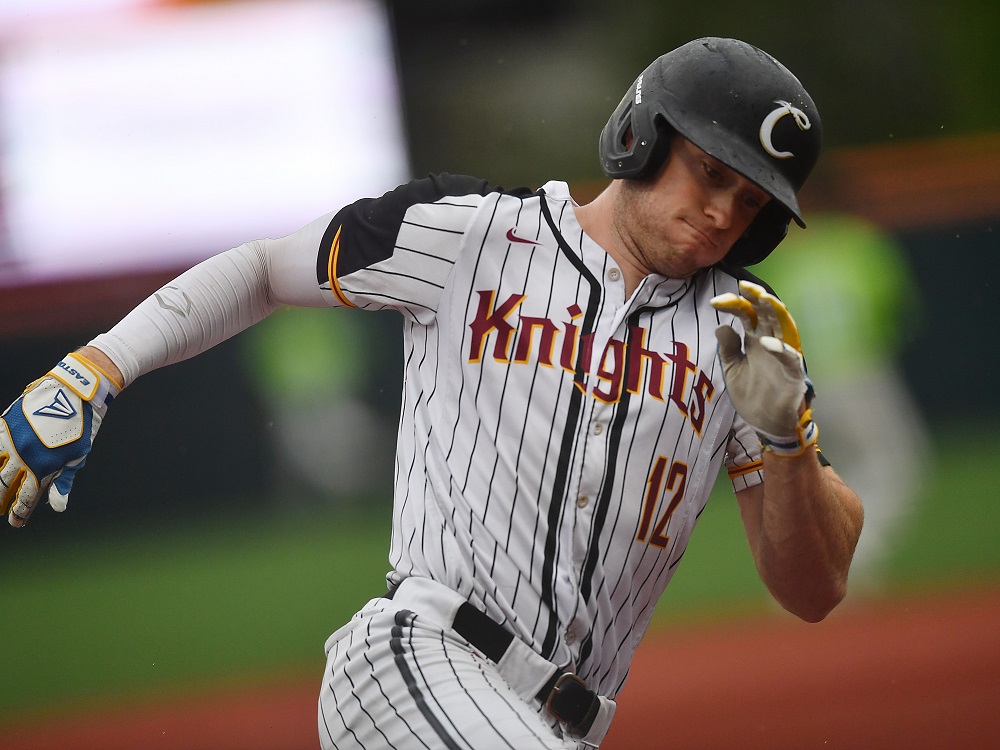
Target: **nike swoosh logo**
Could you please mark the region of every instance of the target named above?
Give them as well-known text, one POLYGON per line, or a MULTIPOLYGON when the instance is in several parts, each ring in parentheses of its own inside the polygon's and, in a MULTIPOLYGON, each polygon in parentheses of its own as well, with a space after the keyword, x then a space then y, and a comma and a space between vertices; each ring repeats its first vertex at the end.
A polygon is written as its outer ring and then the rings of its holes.
POLYGON ((507 231, 506 236, 509 241, 514 242, 533 245, 540 245, 541 243, 532 240, 519 237, 514 234, 515 228, 512 227, 507 231))

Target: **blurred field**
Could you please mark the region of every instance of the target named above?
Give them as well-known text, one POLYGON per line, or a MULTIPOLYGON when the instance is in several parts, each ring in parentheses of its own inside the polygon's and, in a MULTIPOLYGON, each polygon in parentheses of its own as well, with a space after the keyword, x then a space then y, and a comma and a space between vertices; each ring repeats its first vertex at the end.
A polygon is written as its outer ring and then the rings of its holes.
MULTIPOLYGON (((798 750, 808 748, 944 750, 993 747, 1000 730, 996 676, 1000 667, 1000 642, 995 637, 995 624, 1000 616, 1000 591, 936 595, 842 607, 820 625, 809 625, 778 614, 658 629, 640 646, 624 691, 619 696, 614 724, 602 747, 606 750, 696 748, 700 750, 798 750)), ((13 750, 218 750, 314 750, 318 744, 315 710, 316 675, 224 686, 165 700, 137 698, 83 712, 67 712, 47 722, 26 721, 4 730, 4 747, 13 750)))
MULTIPOLYGON (((165 699, 215 686, 253 685, 256 681, 297 677, 316 681, 322 668, 322 644, 329 633, 367 599, 383 591, 388 531, 388 506, 362 512, 356 509, 332 517, 247 517, 238 521, 194 520, 186 527, 152 528, 125 537, 104 531, 56 547, 36 534, 29 546, 7 529, 0 535, 0 555, 6 574, 0 582, 0 627, 7 637, 0 658, 0 724, 9 724, 26 714, 56 717, 71 709, 83 710, 122 701, 165 699)), ((911 523, 902 535, 881 592, 866 592, 869 597, 984 588, 1000 582, 1000 504, 987 476, 993 463, 987 440, 967 428, 938 436, 938 457, 911 523)), ((754 572, 732 496, 721 491, 711 501, 680 569, 658 611, 656 628, 678 627, 701 620, 727 621, 774 610, 754 572)))

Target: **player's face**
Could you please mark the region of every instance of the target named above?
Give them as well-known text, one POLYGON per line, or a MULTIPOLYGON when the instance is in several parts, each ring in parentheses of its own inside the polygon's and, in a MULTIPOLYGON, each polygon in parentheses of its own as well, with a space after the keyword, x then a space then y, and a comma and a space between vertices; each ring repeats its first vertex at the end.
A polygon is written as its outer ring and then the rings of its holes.
POLYGON ((655 178, 648 181, 624 180, 616 214, 617 231, 641 274, 654 272, 672 278, 685 278, 720 261, 746 230, 770 196, 758 187, 680 136, 674 138, 667 161, 655 178))

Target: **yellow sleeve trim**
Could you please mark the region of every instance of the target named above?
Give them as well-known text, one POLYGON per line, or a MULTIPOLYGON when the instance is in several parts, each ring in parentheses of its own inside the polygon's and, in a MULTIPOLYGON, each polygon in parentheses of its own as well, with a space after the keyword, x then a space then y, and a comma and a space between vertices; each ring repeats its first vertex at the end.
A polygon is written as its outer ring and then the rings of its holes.
POLYGON ((732 468, 727 470, 729 478, 732 479, 763 469, 763 460, 758 460, 748 464, 732 468))
POLYGON ((347 307, 356 307, 345 295, 341 289, 336 274, 336 269, 340 248, 340 241, 342 226, 339 226, 337 231, 333 240, 329 256, 328 275, 331 289, 341 304, 347 307))

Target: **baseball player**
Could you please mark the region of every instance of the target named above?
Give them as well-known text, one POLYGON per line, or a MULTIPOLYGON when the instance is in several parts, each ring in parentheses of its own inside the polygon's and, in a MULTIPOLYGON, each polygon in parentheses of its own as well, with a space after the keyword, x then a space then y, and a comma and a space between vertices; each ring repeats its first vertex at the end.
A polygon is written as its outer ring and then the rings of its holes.
POLYGON ((822 619, 841 599, 863 516, 860 502, 819 453, 799 335, 785 306, 743 268, 767 256, 801 215, 796 196, 819 155, 821 126, 814 102, 792 74, 766 53, 737 40, 705 37, 654 60, 633 83, 599 137, 600 163, 612 182, 591 204, 577 205, 564 182, 549 182, 538 190, 505 190, 478 179, 444 174, 412 181, 378 198, 359 200, 281 239, 253 241, 213 257, 177 278, 33 384, 5 413, 0 438, 4 505, 14 526, 21 526, 43 498, 60 511, 114 396, 148 371, 191 357, 252 325, 283 305, 395 309, 403 318, 405 373, 397 448, 389 584, 326 641, 327 665, 319 699, 319 734, 324 748, 577 748, 599 745, 609 727, 630 660, 682 555, 720 469, 727 468, 759 575, 782 606, 809 622, 822 619))

